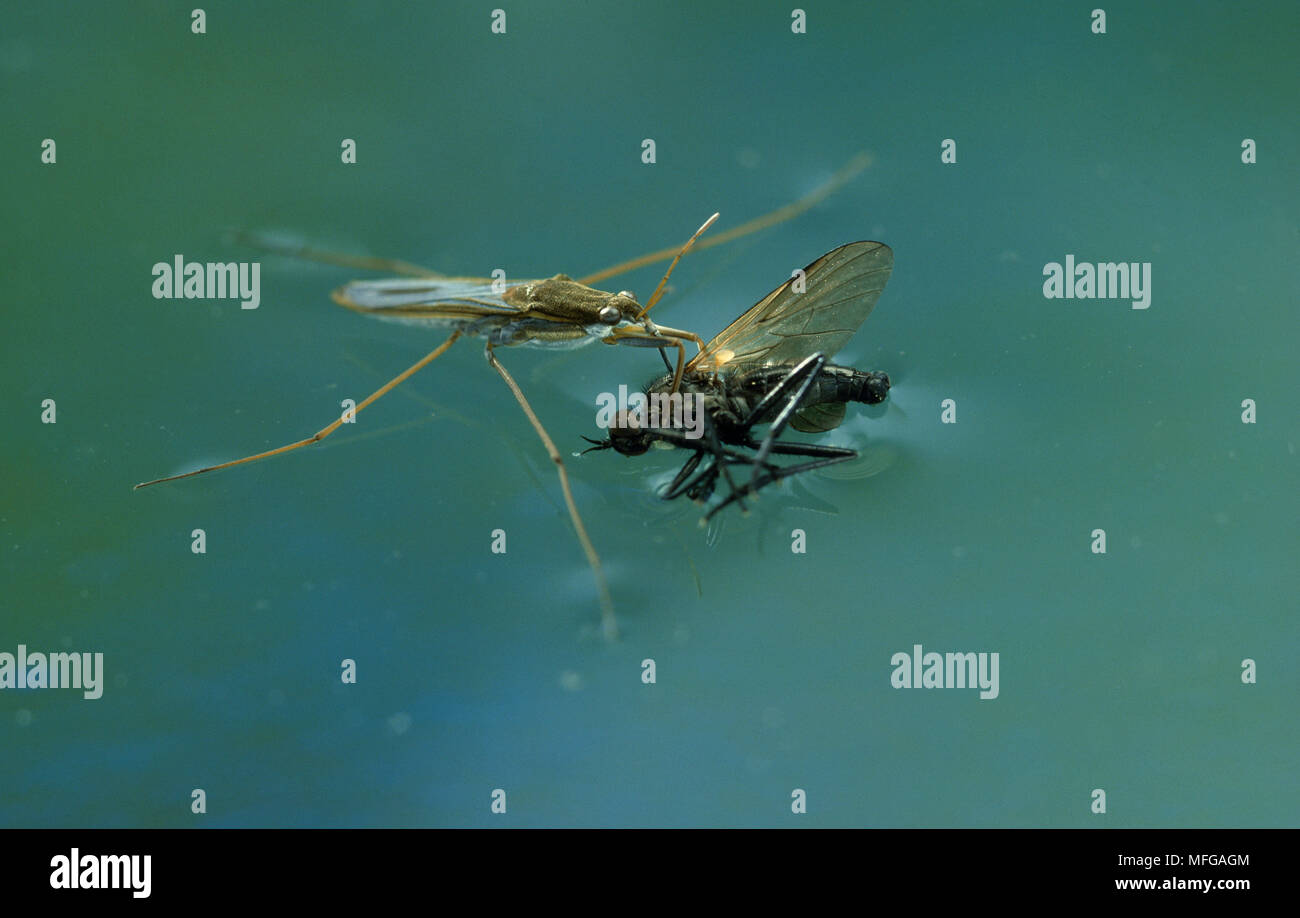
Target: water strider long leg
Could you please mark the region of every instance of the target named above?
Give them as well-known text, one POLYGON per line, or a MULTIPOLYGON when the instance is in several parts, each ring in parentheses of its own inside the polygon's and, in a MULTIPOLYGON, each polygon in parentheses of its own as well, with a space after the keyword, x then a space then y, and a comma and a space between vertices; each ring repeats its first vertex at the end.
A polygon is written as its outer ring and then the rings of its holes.
MULTIPOLYGON (((182 479, 238 465, 252 462, 297 449, 318 442, 336 431, 344 422, 340 417, 311 437, 273 449, 239 459, 181 474, 144 482, 133 486, 137 489, 160 483, 182 479)), ((354 414, 358 413, 444 353, 460 336, 461 332, 457 329, 444 342, 419 361, 377 390, 357 405, 354 414)))
POLYGON ((340 266, 415 277, 436 278, 447 278, 447 275, 402 260, 337 252, 303 244, 292 244, 268 238, 258 233, 235 229, 230 235, 234 242, 279 255, 340 266))
POLYGON ((617 638, 617 622, 614 614, 612 601, 601 563, 582 521, 572 494, 562 457, 519 387, 513 378, 495 356, 492 344, 488 343, 485 349, 486 358, 489 363, 501 376, 512 392, 537 433, 555 465, 571 520, 597 583, 602 613, 603 628, 606 638, 612 640, 617 638))
MULTIPOLYGON (((696 244, 697 249, 710 248, 778 224, 799 215, 835 192, 870 164, 871 158, 867 153, 859 153, 824 184, 798 200, 696 244)), ((668 260, 679 253, 681 247, 672 247, 628 260, 593 273, 579 279, 580 283, 589 285, 640 267, 668 260)))

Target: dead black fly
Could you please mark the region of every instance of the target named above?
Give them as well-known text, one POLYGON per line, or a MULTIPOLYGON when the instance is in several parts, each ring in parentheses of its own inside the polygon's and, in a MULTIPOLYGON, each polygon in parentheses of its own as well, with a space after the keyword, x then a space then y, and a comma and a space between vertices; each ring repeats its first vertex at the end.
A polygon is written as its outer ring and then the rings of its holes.
MULTIPOLYGON (((855 450, 817 444, 786 442, 779 439, 787 425, 801 432, 827 432, 843 422, 848 401, 877 405, 886 398, 891 383, 886 373, 833 365, 826 361, 848 341, 874 308, 892 270, 892 251, 882 243, 866 241, 847 244, 826 253, 752 307, 714 338, 687 364, 679 385, 682 399, 665 412, 656 412, 657 424, 625 413, 609 429, 609 439, 595 442, 593 449, 613 449, 625 455, 642 455, 657 441, 694 451, 662 495, 667 500, 684 494, 697 502, 710 499, 721 476, 731 492, 705 516, 706 520, 732 502, 740 503, 766 485, 795 474, 856 458, 855 450), (684 430, 682 408, 692 395, 703 407, 700 430, 684 430), (780 467, 769 460, 774 455, 801 456, 809 461, 780 467), (736 484, 730 469, 748 465, 749 479, 736 484), (761 439, 754 435, 755 426, 770 425, 761 439)), ((647 402, 670 405, 675 374, 670 374, 648 386, 647 402)))

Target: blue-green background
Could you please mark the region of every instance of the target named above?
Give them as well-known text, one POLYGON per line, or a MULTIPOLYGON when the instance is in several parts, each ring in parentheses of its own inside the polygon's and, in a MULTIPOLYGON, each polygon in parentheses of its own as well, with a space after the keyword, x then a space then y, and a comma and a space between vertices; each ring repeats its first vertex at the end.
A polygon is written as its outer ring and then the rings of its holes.
MULTIPOLYGON (((790 33, 790 3, 506 3, 507 34, 490 33, 490 4, 206 3, 207 35, 190 34, 190 3, 6 4, 0 36, 4 460, 0 485, 1 649, 103 651, 105 695, 8 690, 0 694, 0 824, 8 826, 1293 826, 1297 824, 1297 273, 1297 4, 1287 3, 1107 3, 1108 34, 1091 34, 1088 3, 807 3, 808 34, 790 33), (809 476, 706 534, 693 507, 658 504, 650 492, 677 460, 595 454, 570 462, 578 502, 609 572, 625 636, 612 646, 598 639, 594 589, 541 444, 470 340, 319 447, 208 477, 133 493, 131 484, 305 437, 439 341, 426 331, 368 321, 331 305, 329 291, 358 272, 265 256, 223 241, 229 227, 273 230, 316 245, 404 258, 457 274, 576 275, 681 240, 715 209, 725 228, 798 198, 863 148, 875 154, 871 170, 799 220, 684 260, 657 318, 709 337, 797 268, 835 245, 870 237, 893 246, 896 270, 875 312, 840 360, 892 373, 896 385, 885 411, 854 410, 832 440, 862 449, 864 478, 809 476), (151 266, 178 253, 196 260, 262 260, 262 305, 153 299, 151 266), (1041 267, 1070 253, 1081 261, 1151 261, 1155 294, 1147 312, 1120 301, 1043 299, 1041 267), (1001 694, 891 689, 889 657, 912 647, 1001 653, 1001 694), (790 815, 791 789, 808 791, 808 815, 790 815), (491 789, 507 790, 508 814, 489 814, 491 789), (341 659, 357 660, 359 683, 340 684, 341 659), (340 164, 342 138, 357 140, 359 163, 340 164), (1107 790, 1107 815, 1089 813, 1092 788, 1107 790), (1244 137, 1258 141, 1258 165, 1239 162, 1244 137), (57 165, 38 162, 43 138, 57 140, 57 165), (940 164, 942 139, 958 141, 958 164, 940 164), (1258 661, 1259 684, 1241 684, 1242 659, 1258 661), (1240 423, 1242 399, 1258 401, 1259 423, 1240 423), (938 423, 944 398, 957 401, 958 424, 938 423), (508 554, 489 553, 494 528, 508 531, 508 554), (1107 530, 1108 554, 1089 552, 1092 529, 1107 530), (44 398, 58 402, 57 425, 39 423, 44 398), (189 812, 194 787, 207 791, 207 815, 189 812), (207 554, 190 553, 192 529, 207 530, 207 554), (807 554, 788 550, 793 528, 807 531, 807 554), (641 163, 642 139, 657 141, 657 164, 641 163), (640 682, 645 658, 657 661, 657 685, 640 682)), ((567 354, 521 349, 501 353, 566 454, 593 434, 596 393, 643 382, 661 366, 652 352, 595 347, 567 354)), ((660 267, 606 283, 648 296, 660 267)))

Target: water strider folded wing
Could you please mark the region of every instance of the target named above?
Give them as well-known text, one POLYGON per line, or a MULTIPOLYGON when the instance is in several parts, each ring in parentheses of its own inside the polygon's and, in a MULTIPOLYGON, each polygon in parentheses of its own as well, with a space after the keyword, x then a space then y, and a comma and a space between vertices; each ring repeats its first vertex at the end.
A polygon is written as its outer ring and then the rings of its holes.
POLYGON ((484 319, 508 320, 521 314, 524 310, 505 301, 501 293, 494 292, 493 284, 477 280, 412 278, 398 278, 352 282, 334 291, 332 297, 339 304, 356 311, 387 320, 431 326, 458 326, 484 319))

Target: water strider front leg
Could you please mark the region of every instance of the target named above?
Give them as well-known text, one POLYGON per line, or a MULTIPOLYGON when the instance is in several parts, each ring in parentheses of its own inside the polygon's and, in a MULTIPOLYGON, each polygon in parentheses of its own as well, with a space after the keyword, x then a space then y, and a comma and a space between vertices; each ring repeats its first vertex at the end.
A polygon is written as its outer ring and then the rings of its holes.
POLYGON ((702 351, 705 345, 704 341, 692 332, 658 325, 646 318, 640 328, 634 327, 617 329, 605 340, 610 343, 641 347, 651 347, 660 349, 662 355, 663 350, 669 347, 677 348, 677 358, 674 366, 669 367, 673 372, 673 381, 670 392, 674 393, 679 392, 685 366, 685 341, 695 343, 698 353, 702 351))

